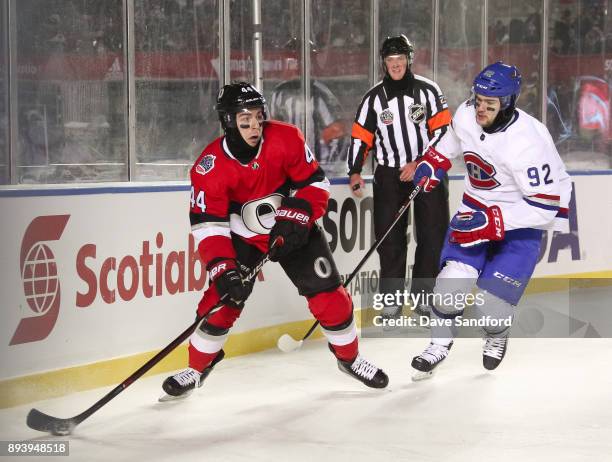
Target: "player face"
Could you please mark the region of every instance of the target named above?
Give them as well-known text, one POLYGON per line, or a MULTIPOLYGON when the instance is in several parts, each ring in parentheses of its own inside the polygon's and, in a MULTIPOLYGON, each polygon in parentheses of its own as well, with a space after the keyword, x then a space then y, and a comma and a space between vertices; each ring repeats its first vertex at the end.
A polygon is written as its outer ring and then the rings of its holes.
POLYGON ((265 119, 262 108, 249 108, 251 109, 246 109, 236 115, 237 126, 240 133, 246 143, 253 147, 257 145, 263 134, 263 123, 265 119))
POLYGON ((399 80, 403 78, 406 72, 408 64, 408 60, 406 55, 402 54, 398 55, 390 55, 384 58, 384 62, 388 73, 393 80, 399 80))
POLYGON ((492 125, 500 110, 501 106, 499 98, 495 97, 489 97, 476 94, 475 97, 476 121, 481 127, 486 128, 492 125))

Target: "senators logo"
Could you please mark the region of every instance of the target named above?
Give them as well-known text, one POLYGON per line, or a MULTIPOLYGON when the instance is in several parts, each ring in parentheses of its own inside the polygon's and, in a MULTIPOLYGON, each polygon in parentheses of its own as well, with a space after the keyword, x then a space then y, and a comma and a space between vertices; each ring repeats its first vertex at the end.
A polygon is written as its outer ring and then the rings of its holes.
POLYGON ((474 188, 479 189, 490 190, 494 189, 501 184, 495 179, 496 171, 494 167, 479 156, 475 152, 469 152, 464 152, 464 159, 470 183, 474 188))

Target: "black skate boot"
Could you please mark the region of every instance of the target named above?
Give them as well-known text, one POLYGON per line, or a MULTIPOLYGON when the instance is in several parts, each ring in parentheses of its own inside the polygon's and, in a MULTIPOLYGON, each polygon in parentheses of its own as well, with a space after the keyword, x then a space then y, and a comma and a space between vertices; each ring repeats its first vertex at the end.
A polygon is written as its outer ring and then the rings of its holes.
POLYGON ((412 377, 413 381, 423 380, 432 376, 434 370, 448 355, 453 343, 452 341, 448 346, 441 345, 431 342, 427 348, 419 355, 414 357, 411 364, 413 368, 420 372, 412 377))
POLYGON ((176 374, 165 379, 163 383, 162 387, 166 395, 159 398, 161 402, 184 398, 190 395, 196 387, 198 388, 202 386, 203 382, 208 376, 216 364, 222 360, 226 354, 221 349, 209 366, 204 369, 201 373, 193 368, 188 368, 181 371, 176 374))
POLYGON ((493 370, 497 368, 503 359, 507 350, 508 338, 508 334, 500 337, 494 337, 487 334, 485 337, 485 344, 483 348, 483 366, 488 370, 493 370))
POLYGON ((389 380, 386 374, 383 370, 378 368, 359 355, 352 361, 345 361, 338 359, 338 368, 343 372, 360 381, 369 387, 376 388, 385 388, 388 384, 389 380))

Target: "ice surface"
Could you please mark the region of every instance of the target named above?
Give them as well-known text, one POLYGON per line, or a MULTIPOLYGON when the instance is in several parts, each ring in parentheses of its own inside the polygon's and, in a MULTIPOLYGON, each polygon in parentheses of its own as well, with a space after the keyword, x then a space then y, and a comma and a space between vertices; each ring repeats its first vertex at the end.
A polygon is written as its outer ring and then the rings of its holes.
MULTIPOLYGON (((488 373, 482 366, 482 339, 459 337, 440 372, 430 381, 412 382, 411 357, 421 352, 428 342, 426 338, 367 339, 361 339, 361 353, 390 374, 390 386, 384 390, 371 390, 339 371, 323 340, 307 341, 301 349, 287 355, 275 350, 226 360, 220 363, 201 388, 184 401, 157 403, 164 375, 139 380, 76 429, 70 440, 70 459, 74 461, 315 461, 482 461, 612 461, 612 338, 566 338, 544 339, 511 338, 507 355, 497 370, 488 373)), ((0 411, 0 440, 66 440, 30 430, 24 422, 31 406, 58 417, 71 417, 83 411, 109 391, 107 387, 0 411)))

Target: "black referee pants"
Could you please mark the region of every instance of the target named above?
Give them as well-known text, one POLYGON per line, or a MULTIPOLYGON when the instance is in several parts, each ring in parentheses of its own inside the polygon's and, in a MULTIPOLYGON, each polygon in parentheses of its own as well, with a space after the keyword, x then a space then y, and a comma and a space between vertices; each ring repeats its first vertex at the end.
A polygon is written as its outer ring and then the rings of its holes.
MULTIPOLYGON (((449 222, 448 179, 447 178, 430 193, 421 193, 413 200, 414 212, 414 229, 417 244, 410 293, 431 293, 439 270, 440 255, 449 222)), ((403 182, 399 180, 399 169, 378 165, 375 171, 373 189, 375 238, 380 239, 395 217, 397 212, 414 188, 413 182, 403 182)), ((406 211, 377 250, 380 260, 380 293, 393 293, 397 290, 403 291, 405 287, 408 243, 407 237, 408 215, 406 211)))

